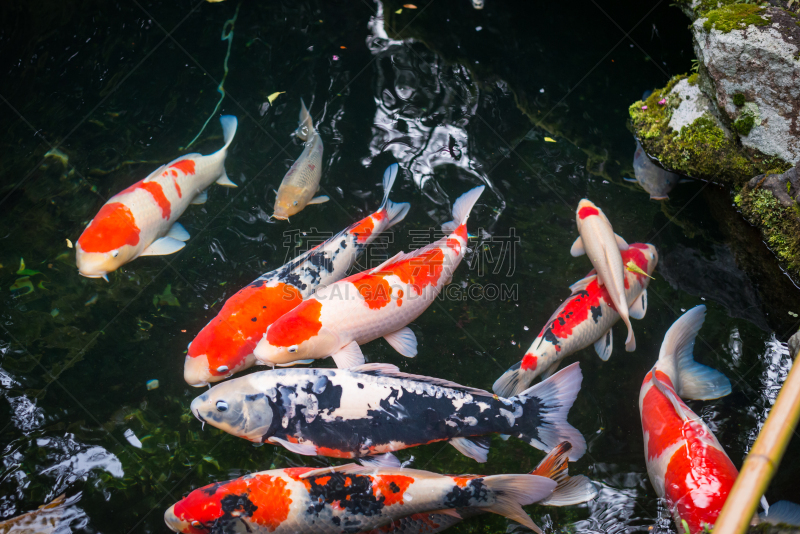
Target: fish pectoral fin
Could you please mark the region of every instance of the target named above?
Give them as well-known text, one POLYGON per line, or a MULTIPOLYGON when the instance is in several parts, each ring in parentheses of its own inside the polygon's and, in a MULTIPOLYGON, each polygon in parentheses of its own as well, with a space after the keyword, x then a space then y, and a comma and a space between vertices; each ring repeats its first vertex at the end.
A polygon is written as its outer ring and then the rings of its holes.
POLYGON ((466 456, 473 459, 479 463, 483 463, 487 462, 490 445, 490 441, 488 437, 475 437, 471 438, 461 437, 452 438, 449 443, 461 453, 466 456))
POLYGON ((450 516, 459 519, 463 519, 461 515, 453 508, 448 509, 441 509, 428 512, 428 514, 437 514, 450 516))
POLYGON ((302 360, 296 360, 291 362, 275 364, 276 367, 291 367, 297 365, 314 363, 315 359, 304 359, 302 360))
POLYGON ((191 204, 198 205, 200 205, 206 203, 208 199, 208 195, 207 191, 202 191, 192 200, 191 204))
POLYGON ((613 347, 613 333, 611 328, 604 335, 594 343, 594 348, 599 357, 604 361, 607 361, 611 355, 613 347))
POLYGON ((647 310, 647 290, 644 290, 629 309, 629 318, 640 320, 644 318, 647 310))
POLYGON ((398 352, 405 357, 414 358, 417 354, 417 340, 415 335, 409 327, 405 327, 397 331, 386 335, 383 338, 398 352))
POLYGON ((358 462, 365 466, 395 468, 401 468, 401 463, 395 455, 391 453, 383 453, 385 454, 375 455, 359 458, 358 462))
POLYGON ((167 255, 175 253, 184 248, 185 242, 166 236, 156 240, 141 253, 140 256, 148 256, 167 255))
POLYGON ((551 376, 557 371, 559 366, 560 366, 561 360, 558 360, 543 371, 540 376, 542 381, 546 380, 551 376))
POLYGON ((317 456, 316 446, 315 446, 309 442, 301 443, 293 443, 283 439, 272 436, 267 441, 274 444, 279 445, 291 452, 302 455, 311 456, 317 456))
POLYGON ((585 254, 585 248, 580 235, 575 241, 572 246, 570 250, 570 254, 574 257, 578 257, 585 254))
POLYGON ((167 234, 167 237, 178 240, 183 242, 187 241, 190 237, 188 232, 179 222, 175 222, 172 226, 167 234))
POLYGON ((353 341, 335 353, 331 355, 338 368, 343 369, 359 366, 365 364, 365 359, 361 350, 357 342, 353 341))
POLYGON ((508 440, 511 436, 507 434, 499 434, 498 436, 501 440, 505 441, 509 441, 508 440))
POLYGON ((317 204, 321 204, 329 201, 331 199, 326 195, 322 195, 313 198, 307 202, 307 205, 317 204))
POLYGON ((616 234, 614 234, 617 246, 618 246, 619 250, 620 250, 624 251, 629 249, 629 246, 625 240, 620 236, 616 234))
POLYGON ((571 294, 574 294, 585 289, 589 284, 597 278, 596 274, 592 274, 576 282, 569 287, 571 294))
POLYGON ((239 186, 231 181, 227 175, 227 174, 223 169, 223 173, 216 181, 216 183, 221 186, 230 187, 234 188, 239 186))

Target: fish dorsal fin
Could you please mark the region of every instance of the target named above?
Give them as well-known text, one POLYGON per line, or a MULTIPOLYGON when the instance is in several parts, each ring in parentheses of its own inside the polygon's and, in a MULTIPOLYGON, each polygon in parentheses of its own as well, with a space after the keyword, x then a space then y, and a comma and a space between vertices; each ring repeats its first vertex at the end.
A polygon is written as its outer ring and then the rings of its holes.
POLYGON ((572 295, 580 291, 585 290, 588 285, 598 277, 595 273, 594 275, 590 275, 576 282, 569 287, 572 295))
POLYGON ((458 390, 463 392, 486 397, 495 397, 492 393, 479 389, 465 386, 443 379, 401 372, 398 367, 390 364, 370 363, 349 368, 348 371, 357 373, 401 379, 406 379, 458 390))
POLYGON ((404 252, 400 251, 394 256, 388 259, 382 263, 378 266, 370 270, 369 269, 369 274, 375 274, 379 272, 388 265, 394 262, 405 254, 404 252))
POLYGON ((151 176, 180 161, 193 158, 198 158, 203 156, 199 153, 192 153, 190 154, 186 154, 175 159, 164 165, 152 173, 151 176))
POLYGON ((358 475, 370 475, 393 474, 401 473, 405 475, 414 476, 418 478, 445 478, 445 476, 427 471, 405 468, 382 468, 371 465, 364 466, 353 463, 337 466, 333 466, 317 469, 301 474, 299 478, 304 479, 317 476, 329 475, 335 473, 358 475))
POLYGON ((684 422, 693 419, 687 414, 676 395, 672 390, 667 388, 657 377, 655 373, 655 367, 651 372, 651 380, 656 388, 672 405, 676 413, 684 422))

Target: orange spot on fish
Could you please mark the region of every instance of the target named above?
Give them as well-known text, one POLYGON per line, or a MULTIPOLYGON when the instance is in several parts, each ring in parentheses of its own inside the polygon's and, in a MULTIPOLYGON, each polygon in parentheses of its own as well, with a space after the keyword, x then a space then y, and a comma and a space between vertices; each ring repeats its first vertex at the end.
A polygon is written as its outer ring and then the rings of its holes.
MULTIPOLYGON (((738 471, 724 452, 699 439, 688 437, 686 447, 682 447, 671 457, 665 476, 665 495, 671 507, 677 508, 677 512, 681 519, 686 520, 691 534, 696 534, 704 530, 704 525, 714 525, 736 479, 738 471)), ((691 421, 689 425, 705 431, 700 424, 691 421)))
POLYGON ((285 347, 301 343, 316 335, 322 327, 320 320, 322 305, 318 300, 312 298, 301 303, 296 308, 273 323, 267 331, 267 340, 272 346, 285 347))
POLYGON ((301 480, 300 476, 306 473, 318 469, 311 467, 296 467, 294 468, 287 468, 283 470, 285 474, 294 480, 298 481, 301 480))
POLYGON ((109 252, 120 248, 125 245, 136 246, 139 242, 140 231, 129 208, 120 202, 112 202, 104 205, 78 239, 78 243, 84 252, 109 252))
POLYGON ((352 453, 335 449, 319 446, 321 447, 317 447, 317 454, 322 456, 340 458, 351 458, 353 457, 352 453))
POLYGON ((405 283, 410 284, 417 295, 421 295, 425 286, 437 284, 441 275, 443 269, 444 253, 441 248, 435 247, 416 256, 402 260, 386 267, 385 272, 395 275, 405 283))
POLYGON ((597 215, 599 215, 599 211, 596 208, 587 206, 588 207, 581 208, 578 213, 579 218, 583 220, 587 217, 597 215))
POLYGON ((372 482, 373 494, 377 497, 381 494, 384 498, 384 505, 389 506, 396 504, 403 504, 403 496, 408 487, 415 482, 412 477, 398 475, 382 475, 372 482))
POLYGON ((142 189, 147 191, 153 198, 160 207, 162 214, 162 218, 169 219, 171 212, 171 204, 164 194, 162 186, 158 182, 150 181, 148 182, 143 180, 131 186, 120 193, 120 194, 131 193, 137 189, 142 189))
POLYGON ((170 173, 173 178, 177 178, 178 174, 176 170, 175 171, 174 169, 170 171, 170 173))
POLYGON ((537 366, 538 360, 537 356, 530 354, 526 354, 523 358, 521 364, 521 369, 524 371, 529 371, 536 370, 537 366))
POLYGON ((250 494, 251 501, 257 506, 250 519, 256 524, 266 527, 270 532, 275 530, 288 518, 292 501, 291 497, 291 491, 286 488, 287 484, 282 478, 265 475, 257 475, 250 480, 251 489, 250 494))
POLYGON ((372 233, 375 227, 375 224, 372 216, 368 216, 349 228, 349 233, 355 234, 358 242, 365 243, 372 233))
POLYGON ((460 477, 452 477, 457 486, 462 488, 464 487, 472 480, 477 477, 467 476, 464 476, 460 477))
POLYGON ((179 184, 176 177, 173 177, 173 183, 175 187, 178 194, 179 198, 182 198, 182 192, 179 184))
MULTIPOLYGON (((661 455, 665 450, 683 439, 683 421, 676 412, 672 404, 654 385, 645 395, 642 406, 642 424, 644 432, 648 435, 647 458, 652 459, 661 455)), ((656 371, 656 376, 665 388, 673 389, 672 383, 668 376, 660 371, 656 371)), ((652 380, 652 375, 648 373, 644 381, 652 380)), ((679 401, 686 410, 690 411, 688 407, 681 401, 679 401)))
POLYGON ((206 325, 192 342, 187 355, 194 358, 205 354, 209 363, 209 372, 215 376, 222 376, 242 365, 247 356, 251 354, 267 328, 278 319, 299 305, 303 300, 300 292, 293 286, 281 283, 273 287, 266 287, 257 283, 246 286, 228 299, 216 317, 206 325), (223 366, 229 369, 222 372, 216 370, 223 366))
POLYGON ((169 167, 171 168, 175 168, 182 171, 186 175, 191 175, 195 174, 195 161, 191 159, 187 159, 176 162, 169 167))
POLYGON ((368 307, 373 310, 382 308, 389 304, 391 298, 392 290, 385 278, 380 273, 376 274, 370 274, 366 272, 355 275, 350 279, 364 299, 368 307))
POLYGON ((331 480, 331 476, 323 476, 325 477, 320 477, 315 480, 315 482, 319 485, 325 485, 331 480))

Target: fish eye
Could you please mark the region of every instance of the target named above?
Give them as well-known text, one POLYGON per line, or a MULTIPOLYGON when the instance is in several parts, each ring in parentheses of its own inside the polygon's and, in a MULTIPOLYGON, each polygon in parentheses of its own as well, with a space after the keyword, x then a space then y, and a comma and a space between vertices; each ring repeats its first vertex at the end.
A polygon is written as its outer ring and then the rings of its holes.
POLYGON ((198 528, 201 526, 202 526, 200 522, 196 520, 191 522, 191 526, 194 528, 198 528))
POLYGON ((293 200, 293 206, 297 206, 298 204, 299 203, 295 200, 294 202, 293 200))
POLYGON ((119 253, 119 251, 117 250, 115 250, 111 252, 113 258, 114 256, 114 258, 118 257, 119 253))
POLYGON ((287 349, 289 353, 296 353, 298 349, 298 345, 295 345, 288 347, 288 349, 287 349))
POLYGON ((221 400, 220 400, 216 402, 216 407, 219 412, 224 412, 228 410, 228 405, 225 401, 221 400))

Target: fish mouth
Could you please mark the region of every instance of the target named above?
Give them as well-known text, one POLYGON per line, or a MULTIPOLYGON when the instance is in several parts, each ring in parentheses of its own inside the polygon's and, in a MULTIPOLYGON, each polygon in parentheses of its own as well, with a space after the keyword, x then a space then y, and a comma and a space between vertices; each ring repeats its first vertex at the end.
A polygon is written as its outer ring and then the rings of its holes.
POLYGON ((184 379, 187 384, 194 387, 202 387, 208 385, 211 375, 209 369, 208 357, 204 354, 194 357, 187 355, 184 367, 184 379))
POLYGON ((270 216, 274 219, 280 220, 284 220, 288 221, 289 219, 289 217, 276 214, 272 214, 274 215, 270 216))
POLYGON ((164 520, 167 526, 174 532, 178 533, 187 531, 190 526, 188 522, 178 519, 174 512, 174 504, 168 509, 167 509, 164 515, 164 520))

